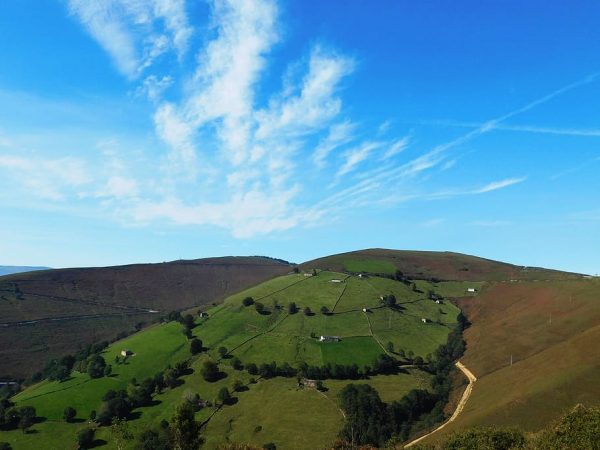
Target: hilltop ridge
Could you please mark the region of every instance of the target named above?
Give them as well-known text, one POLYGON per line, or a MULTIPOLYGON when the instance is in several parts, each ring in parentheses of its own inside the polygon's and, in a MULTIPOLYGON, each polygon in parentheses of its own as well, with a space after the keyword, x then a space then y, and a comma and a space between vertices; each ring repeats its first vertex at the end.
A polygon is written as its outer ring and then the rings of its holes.
POLYGON ((575 278, 582 278, 580 274, 536 267, 520 266, 508 263, 460 253, 443 251, 394 250, 378 248, 371 248, 322 257, 301 264, 301 268, 308 269, 314 267, 333 270, 351 272, 380 272, 392 274, 398 269, 407 277, 417 279, 432 279, 464 281, 498 281, 521 280, 541 280, 575 278), (374 259, 380 263, 374 264, 374 259))

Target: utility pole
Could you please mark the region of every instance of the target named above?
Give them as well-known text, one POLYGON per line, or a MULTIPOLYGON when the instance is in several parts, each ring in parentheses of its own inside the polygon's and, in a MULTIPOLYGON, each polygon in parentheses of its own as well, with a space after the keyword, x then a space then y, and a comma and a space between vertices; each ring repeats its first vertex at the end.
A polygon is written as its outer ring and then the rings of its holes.
POLYGON ((510 366, 514 365, 513 364, 513 356, 511 353, 510 358, 510 366))

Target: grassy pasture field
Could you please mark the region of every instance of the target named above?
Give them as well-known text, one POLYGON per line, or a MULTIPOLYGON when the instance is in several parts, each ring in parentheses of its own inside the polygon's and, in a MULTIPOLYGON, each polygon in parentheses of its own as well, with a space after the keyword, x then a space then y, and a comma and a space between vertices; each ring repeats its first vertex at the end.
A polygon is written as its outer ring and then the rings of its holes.
POLYGON ((106 361, 113 366, 113 375, 92 380, 87 374, 82 374, 74 371, 71 378, 63 382, 43 381, 18 394, 14 399, 20 405, 34 406, 39 415, 51 420, 61 420, 64 409, 68 406, 73 406, 78 412, 78 417, 87 418, 92 410, 99 408, 103 394, 110 389, 125 389, 133 377, 140 381, 162 370, 169 364, 173 365, 189 356, 189 345, 181 330, 181 325, 173 322, 152 327, 141 333, 135 334, 109 347, 103 354, 106 361), (122 349, 131 349, 136 355, 128 358, 125 364, 115 364, 114 359, 122 349))
MULTIPOLYGON (((272 441, 280 448, 323 448, 334 440, 342 424, 343 418, 337 406, 337 394, 350 380, 329 380, 325 382, 328 391, 323 394, 311 389, 299 389, 294 378, 276 378, 249 385, 250 376, 247 372, 232 370, 229 358, 221 359, 220 366, 225 378, 213 383, 204 382, 200 374, 201 365, 206 358, 219 359, 217 347, 224 346, 244 363, 287 362, 293 365, 303 361, 313 365, 348 364, 368 365, 384 350, 379 343, 393 342, 396 349, 410 350, 423 357, 445 342, 459 310, 447 301, 440 305, 426 298, 428 291, 414 292, 402 283, 387 279, 349 277, 341 273, 321 272, 316 277, 305 277, 301 274, 284 275, 229 297, 223 304, 208 309, 209 319, 198 319, 193 334, 202 340, 208 352, 192 358, 192 373, 182 377, 183 384, 155 396, 156 406, 138 408, 129 424, 134 435, 163 419, 168 420, 184 397, 198 393, 202 399, 213 401, 221 387, 232 387, 234 380, 241 380, 250 389, 235 394, 236 403, 216 411, 211 406, 197 412, 197 420, 202 421, 212 417, 203 433, 207 440, 207 449, 226 442, 247 442, 259 445, 272 441), (401 308, 394 310, 380 306, 379 295, 395 294, 401 308), (254 306, 244 307, 241 301, 251 295, 266 306, 266 314, 259 314, 254 306), (338 335, 342 337, 341 342, 321 343, 313 336, 338 335), (289 314, 287 306, 293 300, 301 310, 295 314, 289 314), (336 313, 328 315, 319 312, 321 305, 332 309, 336 305, 336 313), (315 314, 306 316, 302 311, 308 305, 315 314), (424 325, 420 319, 425 315, 431 322, 424 325), (362 306, 370 307, 370 312, 362 312, 362 306)), ((98 410, 103 395, 109 389, 125 389, 133 378, 140 381, 179 361, 190 358, 189 345, 178 323, 172 322, 151 327, 109 346, 102 355, 113 367, 113 376, 91 380, 88 375, 75 373, 72 378, 62 383, 44 381, 27 389, 14 398, 19 406, 32 405, 46 421, 34 425, 32 434, 9 431, 3 439, 13 443, 14 448, 36 449, 45 435, 51 436, 45 448, 65 448, 64 442, 74 443, 77 430, 87 425, 84 421, 68 425, 61 420, 66 406, 76 407, 79 420, 87 419, 91 410, 98 410), (114 359, 125 348, 136 353, 124 364, 116 365, 114 359)), ((414 388, 428 386, 428 378, 421 371, 412 371, 391 376, 377 376, 357 383, 373 383, 386 401, 398 399, 414 388)), ((114 449, 114 441, 108 428, 100 428, 96 437, 108 443, 100 448, 114 449)))
MULTIPOLYGON (((289 275, 271 280, 228 298, 223 304, 209 310, 210 318, 200 324, 197 333, 206 345, 214 350, 223 345, 244 363, 281 362, 297 363, 301 361, 345 364, 350 354, 359 364, 369 363, 384 351, 378 343, 392 342, 396 349, 410 350, 423 357, 433 352, 444 342, 456 321, 459 310, 447 300, 438 305, 426 297, 429 289, 443 291, 445 287, 441 282, 441 289, 425 281, 420 292, 415 292, 404 284, 390 279, 374 277, 357 278, 334 272, 324 271, 313 277, 305 277, 300 274, 289 275), (381 307, 379 296, 394 293, 400 306, 395 310, 381 307), (240 301, 250 295, 265 305, 266 313, 259 314, 253 306, 244 307, 240 301), (340 342, 318 343, 315 338, 322 335, 342 337, 340 342), (288 314, 287 305, 294 301, 300 310, 294 314, 288 314), (334 314, 322 314, 319 309, 324 305, 334 314), (314 312, 306 316, 301 310, 308 306, 314 312), (429 323, 423 324, 421 318, 426 318, 429 323), (361 312, 364 307, 369 309, 368 313, 361 312), (339 284, 330 280, 340 280, 339 284)), ((451 291, 466 291, 468 283, 452 285, 451 291)))
POLYGON ((357 273, 361 272, 372 273, 394 274, 396 270, 395 265, 388 261, 369 258, 357 258, 355 259, 345 259, 343 263, 345 270, 350 272, 357 273))

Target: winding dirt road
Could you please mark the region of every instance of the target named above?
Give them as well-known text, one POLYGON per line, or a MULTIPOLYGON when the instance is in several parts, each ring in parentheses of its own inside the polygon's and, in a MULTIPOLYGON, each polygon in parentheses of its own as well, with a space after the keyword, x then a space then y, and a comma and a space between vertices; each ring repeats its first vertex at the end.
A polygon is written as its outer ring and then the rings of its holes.
POLYGON ((473 373, 465 366, 459 361, 455 364, 458 369, 460 369, 463 373, 468 379, 469 383, 462 396, 458 404, 456 409, 453 414, 448 420, 438 427, 429 433, 414 440, 405 445, 404 448, 408 448, 416 444, 435 433, 447 426, 450 423, 454 421, 464 408, 473 390, 473 386, 477 379, 473 373))

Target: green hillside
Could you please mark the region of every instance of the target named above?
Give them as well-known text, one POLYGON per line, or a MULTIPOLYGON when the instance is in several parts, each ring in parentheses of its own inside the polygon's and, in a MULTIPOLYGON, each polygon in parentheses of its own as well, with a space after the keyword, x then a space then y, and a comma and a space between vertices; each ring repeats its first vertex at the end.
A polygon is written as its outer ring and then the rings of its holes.
POLYGON ((412 278, 419 279, 459 280, 464 281, 543 280, 563 279, 567 278, 580 279, 582 275, 541 268, 521 266, 506 263, 469 255, 451 252, 418 251, 408 250, 366 249, 324 257, 301 264, 306 271, 315 268, 356 273, 363 272, 393 274, 397 269, 412 278))
MULTIPOLYGON (((203 423, 202 433, 208 449, 229 442, 245 442, 260 446, 271 441, 279 448, 323 448, 335 440, 344 422, 338 403, 338 393, 349 383, 368 384, 376 388, 383 401, 397 401, 413 389, 430 389, 431 374, 412 366, 389 375, 370 374, 355 380, 327 378, 323 382, 325 390, 321 392, 309 386, 299 386, 296 376, 269 376, 249 373, 251 364, 259 366, 275 362, 279 368, 310 366, 318 367, 355 366, 362 374, 383 353, 403 364, 411 363, 403 356, 430 358, 455 327, 459 310, 446 300, 437 303, 428 297, 431 290, 443 297, 465 292, 473 283, 432 283, 420 281, 414 286, 387 278, 350 276, 335 272, 319 272, 316 277, 301 273, 281 276, 229 297, 223 304, 204 311, 209 316, 200 318, 195 309, 196 321, 192 336, 202 340, 205 351, 192 357, 189 341, 180 322, 170 322, 154 326, 111 345, 102 352, 102 356, 112 367, 112 374, 93 379, 86 373, 73 372, 66 381, 44 381, 28 388, 13 398, 17 407, 33 406, 41 419, 25 434, 18 430, 3 432, 1 439, 19 449, 56 448, 75 448, 77 430, 93 426, 87 421, 92 411, 101 412, 102 398, 108 390, 135 392, 146 378, 189 359, 189 368, 180 375, 178 382, 153 394, 151 404, 133 409, 127 424, 134 438, 146 429, 171 418, 182 401, 197 394, 202 401, 208 401, 196 414, 196 419, 203 423), (206 360, 217 361, 221 373, 215 381, 206 381, 202 373, 206 360), (78 421, 67 423, 63 420, 63 412, 68 406, 76 408, 78 421), (217 398, 222 387, 228 388, 234 399, 223 405, 217 398), (319 342, 320 336, 337 336, 339 342, 319 342), (396 299, 395 306, 385 305, 381 299, 391 295, 396 299), (118 356, 125 348, 134 353, 124 361, 118 356), (243 305, 246 297, 252 297, 253 304, 243 305), (296 303, 297 311, 290 311, 289 305, 296 303), (256 310, 258 302, 264 306, 261 311, 256 310)), ((110 427, 102 426, 97 429, 98 446, 109 449, 117 448, 110 427)), ((122 445, 133 449, 133 440, 122 445)))

